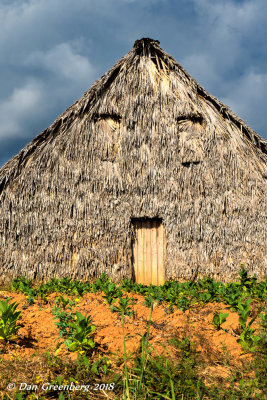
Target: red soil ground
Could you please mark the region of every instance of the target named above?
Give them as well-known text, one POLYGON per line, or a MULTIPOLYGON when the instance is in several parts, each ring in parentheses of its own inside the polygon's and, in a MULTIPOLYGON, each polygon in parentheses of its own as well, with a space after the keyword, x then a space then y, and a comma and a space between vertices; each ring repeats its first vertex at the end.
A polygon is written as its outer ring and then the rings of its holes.
MULTIPOLYGON (((177 309, 171 314, 166 313, 163 306, 155 305, 152 315, 152 321, 150 329, 149 341, 156 353, 168 352, 175 357, 175 349, 168 343, 168 339, 173 336, 181 338, 185 335, 189 335, 196 345, 197 352, 210 364, 220 369, 219 373, 223 373, 222 361, 222 354, 227 351, 228 357, 233 365, 240 363, 243 359, 250 359, 250 355, 243 354, 241 346, 237 343, 238 333, 238 314, 230 311, 223 303, 211 303, 206 305, 202 305, 184 312, 177 309), (223 325, 224 330, 217 330, 212 324, 213 313, 218 310, 230 313, 223 325)), ((17 343, 8 345, 5 353, 0 356, 7 360, 17 356, 24 356, 28 357, 34 354, 50 351, 62 357, 75 359, 78 354, 68 352, 63 340, 59 335, 59 331, 55 324, 55 318, 52 312, 58 294, 54 293, 49 296, 47 305, 37 300, 33 305, 28 306, 25 295, 0 291, 0 300, 10 297, 14 301, 19 303, 18 310, 22 311, 18 324, 22 326, 18 332, 19 339, 17 343)), ((79 311, 83 314, 91 314, 93 324, 96 326, 95 335, 95 341, 103 353, 123 356, 123 338, 121 318, 116 312, 112 313, 108 305, 100 294, 87 293, 77 301, 71 312, 79 311)), ((136 304, 130 307, 135 311, 132 317, 125 316, 125 329, 127 353, 131 353, 137 350, 141 337, 147 329, 150 312, 149 308, 144 305, 144 298, 140 295, 132 294, 131 296, 137 300, 136 304)))

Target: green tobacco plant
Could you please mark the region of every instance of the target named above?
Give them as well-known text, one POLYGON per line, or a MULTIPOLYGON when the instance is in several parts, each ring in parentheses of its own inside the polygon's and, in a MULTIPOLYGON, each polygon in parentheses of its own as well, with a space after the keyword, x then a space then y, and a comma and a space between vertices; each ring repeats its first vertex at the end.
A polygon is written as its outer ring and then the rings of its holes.
POLYGON ((207 277, 202 280, 197 281, 197 291, 195 295, 197 301, 204 303, 219 301, 219 296, 221 295, 223 288, 222 284, 209 277, 207 277))
POLYGON ((105 295, 103 295, 103 298, 106 299, 107 303, 110 305, 115 302, 115 301, 117 298, 122 296, 122 292, 114 283, 110 282, 109 282, 106 287, 103 288, 105 295))
POLYGON ((75 303, 75 302, 69 299, 68 298, 61 295, 61 296, 56 297, 56 307, 63 308, 61 309, 66 310, 67 308, 71 308, 75 303))
POLYGON ((94 374, 99 376, 102 374, 107 375, 107 374, 111 369, 111 361, 106 357, 99 355, 99 357, 93 364, 91 369, 94 374))
POLYGON ((124 278, 121 285, 122 290, 126 292, 132 292, 134 291, 135 283, 132 283, 132 281, 130 279, 124 278))
POLYGON ((68 278, 69 277, 64 277, 58 281, 58 290, 62 293, 68 293, 68 294, 72 292, 74 284, 75 283, 68 278))
POLYGON ((150 293, 149 295, 145 297, 145 306, 149 308, 151 307, 152 304, 153 306, 154 300, 153 298, 150 293))
POLYGON ((103 291, 105 291, 105 289, 110 282, 111 282, 106 273, 103 273, 96 281, 92 286, 92 291, 95 293, 103 291))
POLYGON ((76 311, 76 321, 70 324, 72 329, 72 337, 71 337, 65 341, 66 346, 68 347, 69 351, 76 351, 81 354, 90 352, 95 346, 95 341, 94 343, 93 335, 95 330, 95 326, 91 323, 92 321, 90 316, 84 316, 80 313, 76 311))
POLYGON ((21 277, 15 278, 12 282, 12 291, 21 292, 25 294, 28 305, 32 305, 37 294, 36 290, 32 287, 32 281, 29 280, 23 276, 21 277))
POLYGON ((202 303, 207 303, 211 302, 212 298, 212 295, 211 294, 207 292, 202 292, 204 293, 199 293, 198 300, 202 303))
POLYGON ((249 351, 254 351, 258 343, 259 341, 260 343, 261 338, 260 336, 253 334, 255 333, 255 329, 251 329, 250 324, 251 326, 250 322, 246 327, 247 328, 243 329, 239 339, 237 339, 237 342, 240 343, 240 344, 244 350, 249 351))
POLYGON ((240 285, 243 289, 245 288, 250 290, 257 282, 257 279, 255 275, 252 277, 248 275, 248 271, 245 268, 244 264, 241 264, 241 269, 239 273, 240 279, 240 285))
POLYGON ((150 285, 148 289, 149 289, 149 296, 152 297, 153 300, 159 304, 162 304, 165 300, 165 294, 163 290, 162 292, 162 287, 154 286, 155 285, 150 285))
POLYGON ((229 314, 230 313, 215 312, 213 317, 212 324, 218 329, 216 330, 220 330, 221 326, 226 320, 229 314))
MULTIPOLYGON (((242 329, 245 329, 247 324, 247 322, 251 309, 250 303, 252 302, 252 299, 247 299, 247 300, 242 302, 242 301, 239 302, 237 308, 239 316, 239 323, 242 329)), ((256 318, 257 317, 253 318, 251 323, 250 324, 256 319, 256 318)))
POLYGON ((180 310, 185 311, 190 307, 190 299, 183 295, 182 296, 181 298, 180 296, 176 302, 176 305, 180 310))
POLYGON ((250 292, 253 298, 257 299, 258 300, 266 301, 267 295, 267 274, 264 281, 258 282, 251 288, 250 292))
POLYGON ((73 322, 74 318, 74 314, 65 310, 62 311, 62 310, 55 305, 55 306, 52 312, 55 316, 55 319, 58 321, 54 323, 59 329, 60 337, 66 338, 72 335, 72 329, 71 322, 73 322))
POLYGON ((251 328, 252 323, 256 320, 257 316, 258 315, 254 316, 248 323, 248 319, 251 309, 250 303, 253 301, 249 299, 244 302, 240 302, 238 305, 239 323, 240 326, 242 331, 240 337, 236 342, 240 343, 244 350, 251 351, 253 351, 257 345, 257 344, 261 339, 258 335, 254 335, 255 331, 256 330, 251 328))
POLYGON ((66 277, 59 279, 53 278, 48 282, 47 283, 42 285, 44 290, 45 289, 50 293, 54 292, 58 292, 64 294, 73 294, 81 296, 86 292, 92 291, 91 290, 91 285, 90 285, 86 283, 74 280, 74 281, 70 280, 68 277, 66 277))
POLYGON ((21 313, 21 311, 16 311, 18 304, 15 302, 9 304, 8 301, 9 299, 5 300, 0 301, 0 341, 5 342, 9 341, 13 341, 17 339, 17 331, 19 330, 20 326, 16 325, 21 313))
POLYGON ((19 292, 23 292, 25 295, 32 287, 32 281, 28 280, 25 276, 21 276, 23 277, 20 277, 13 279, 12 284, 12 291, 19 292))
POLYGON ((259 315, 260 316, 260 320, 262 328, 266 331, 267 331, 267 314, 266 310, 259 315))
POLYGON ((46 305, 48 301, 48 299, 47 298, 49 289, 48 288, 45 284, 41 284, 37 290, 37 294, 46 305))
POLYGON ((131 311, 130 305, 134 305, 136 302, 135 300, 127 296, 126 298, 119 297, 119 306, 111 306, 111 311, 114 312, 118 312, 120 316, 121 315, 123 314, 129 316, 133 315, 134 311, 132 309, 131 311))
POLYGON ((238 304, 240 301, 241 294, 240 293, 236 288, 231 288, 231 290, 229 290, 228 287, 222 297, 223 301, 227 304, 230 305, 231 309, 236 310, 237 310, 238 304))
POLYGON ((256 348, 255 350, 263 355, 261 356, 265 358, 265 364, 266 366, 267 356, 267 314, 265 309, 259 316, 260 321, 259 328, 259 337, 258 335, 255 345, 256 343, 256 348))
POLYGON ((34 304, 34 302, 36 294, 34 289, 30 288, 28 292, 24 294, 26 294, 26 299, 29 306, 33 304, 34 304))
POLYGON ((92 291, 92 285, 91 285, 87 283, 74 280, 74 281, 70 280, 70 279, 66 277, 59 279, 53 278, 49 281, 44 284, 43 284, 36 289, 37 294, 42 298, 43 293, 47 293, 60 292, 58 293, 76 295, 82 296, 84 293, 92 291))

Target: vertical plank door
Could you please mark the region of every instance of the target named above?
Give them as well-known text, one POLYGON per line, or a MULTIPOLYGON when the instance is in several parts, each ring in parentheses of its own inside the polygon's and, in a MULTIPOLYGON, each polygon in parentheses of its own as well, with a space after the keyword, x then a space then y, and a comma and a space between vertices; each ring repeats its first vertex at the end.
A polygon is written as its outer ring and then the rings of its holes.
POLYGON ((147 285, 151 284, 160 285, 165 282, 165 269, 166 247, 166 237, 161 219, 152 218, 154 219, 133 219, 134 233, 135 231, 133 246, 133 262, 134 274, 136 282, 147 285))

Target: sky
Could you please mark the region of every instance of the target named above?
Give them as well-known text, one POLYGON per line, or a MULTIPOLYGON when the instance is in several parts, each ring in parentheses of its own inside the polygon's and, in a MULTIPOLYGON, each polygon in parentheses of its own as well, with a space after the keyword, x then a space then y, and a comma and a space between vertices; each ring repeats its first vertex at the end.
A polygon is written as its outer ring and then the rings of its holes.
POLYGON ((266 111, 267 107, 267 0, 5 0, 0 0, 0 167, 23 148, 29 142, 52 123, 63 111, 81 97, 84 92, 90 88, 94 81, 105 73, 122 57, 131 50, 136 39, 147 37, 159 40, 162 48, 176 59, 206 90, 228 106, 252 128, 267 141, 266 111))

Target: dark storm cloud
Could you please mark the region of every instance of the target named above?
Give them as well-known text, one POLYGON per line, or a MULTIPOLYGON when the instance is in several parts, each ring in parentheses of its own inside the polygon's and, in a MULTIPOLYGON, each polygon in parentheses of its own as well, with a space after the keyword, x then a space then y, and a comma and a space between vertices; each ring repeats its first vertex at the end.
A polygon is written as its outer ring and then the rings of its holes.
POLYGON ((267 89, 267 60, 265 39, 267 32, 266 24, 267 6, 266 0, 227 0, 223 1, 203 0, 75 0, 23 0, 5 1, 0 2, 0 88, 0 166, 5 162, 37 134, 48 126, 61 113, 69 106, 121 57, 129 51, 137 38, 148 36, 160 40, 162 48, 171 54, 211 93, 227 104, 254 129, 267 139, 267 129, 263 120, 267 102, 265 94, 267 89))

